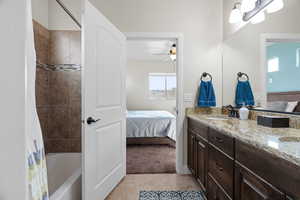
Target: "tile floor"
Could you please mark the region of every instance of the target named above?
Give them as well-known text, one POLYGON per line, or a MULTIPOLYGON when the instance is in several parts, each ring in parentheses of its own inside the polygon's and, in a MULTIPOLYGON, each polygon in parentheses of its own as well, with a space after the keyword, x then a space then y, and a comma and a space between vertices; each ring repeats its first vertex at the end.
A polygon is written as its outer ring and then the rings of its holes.
POLYGON ((200 190, 199 186, 195 180, 189 175, 167 174, 139 174, 137 175, 127 175, 122 181, 106 199, 107 200, 138 200, 139 195, 139 191, 144 190, 148 191, 151 190, 180 190, 184 191, 189 190, 194 190, 198 191, 200 190))

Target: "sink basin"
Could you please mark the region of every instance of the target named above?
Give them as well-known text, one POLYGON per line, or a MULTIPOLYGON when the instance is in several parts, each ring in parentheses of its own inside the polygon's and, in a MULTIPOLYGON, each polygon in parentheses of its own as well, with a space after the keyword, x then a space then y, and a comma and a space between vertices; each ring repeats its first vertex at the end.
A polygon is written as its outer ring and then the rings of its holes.
POLYGON ((300 137, 281 137, 279 140, 279 141, 284 142, 300 142, 300 137))
POLYGON ((211 117, 207 117, 208 120, 228 120, 228 118, 220 116, 213 116, 211 117))

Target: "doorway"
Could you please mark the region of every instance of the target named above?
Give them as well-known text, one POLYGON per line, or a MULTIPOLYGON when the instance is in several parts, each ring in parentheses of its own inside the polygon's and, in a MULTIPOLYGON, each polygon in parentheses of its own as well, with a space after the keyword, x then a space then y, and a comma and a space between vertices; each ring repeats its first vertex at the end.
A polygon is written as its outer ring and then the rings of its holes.
POLYGON ((127 109, 127 173, 184 173, 183 160, 183 144, 182 127, 183 123, 182 92, 182 60, 183 36, 178 33, 126 33, 127 39, 127 79, 126 83, 127 109), (144 167, 143 161, 148 164, 144 167))

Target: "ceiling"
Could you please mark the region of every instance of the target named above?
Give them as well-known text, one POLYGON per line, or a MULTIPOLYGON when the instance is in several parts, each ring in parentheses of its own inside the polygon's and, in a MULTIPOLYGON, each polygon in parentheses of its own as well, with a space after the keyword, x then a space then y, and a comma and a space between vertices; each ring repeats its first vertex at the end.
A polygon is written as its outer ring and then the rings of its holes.
POLYGON ((175 42, 175 40, 129 40, 127 43, 127 52, 128 58, 129 60, 146 61, 157 61, 170 62, 172 61, 169 55, 166 55, 169 53, 170 49, 175 42), (164 55, 156 55, 158 54, 166 54, 164 55))

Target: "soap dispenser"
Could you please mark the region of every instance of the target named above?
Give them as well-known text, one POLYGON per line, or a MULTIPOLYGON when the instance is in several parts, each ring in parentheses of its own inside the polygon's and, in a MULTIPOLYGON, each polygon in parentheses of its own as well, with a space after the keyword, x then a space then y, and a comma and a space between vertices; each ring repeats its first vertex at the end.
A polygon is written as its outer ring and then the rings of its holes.
POLYGON ((243 105, 239 110, 240 121, 241 120, 248 120, 249 114, 249 110, 245 105, 244 103, 243 105))

